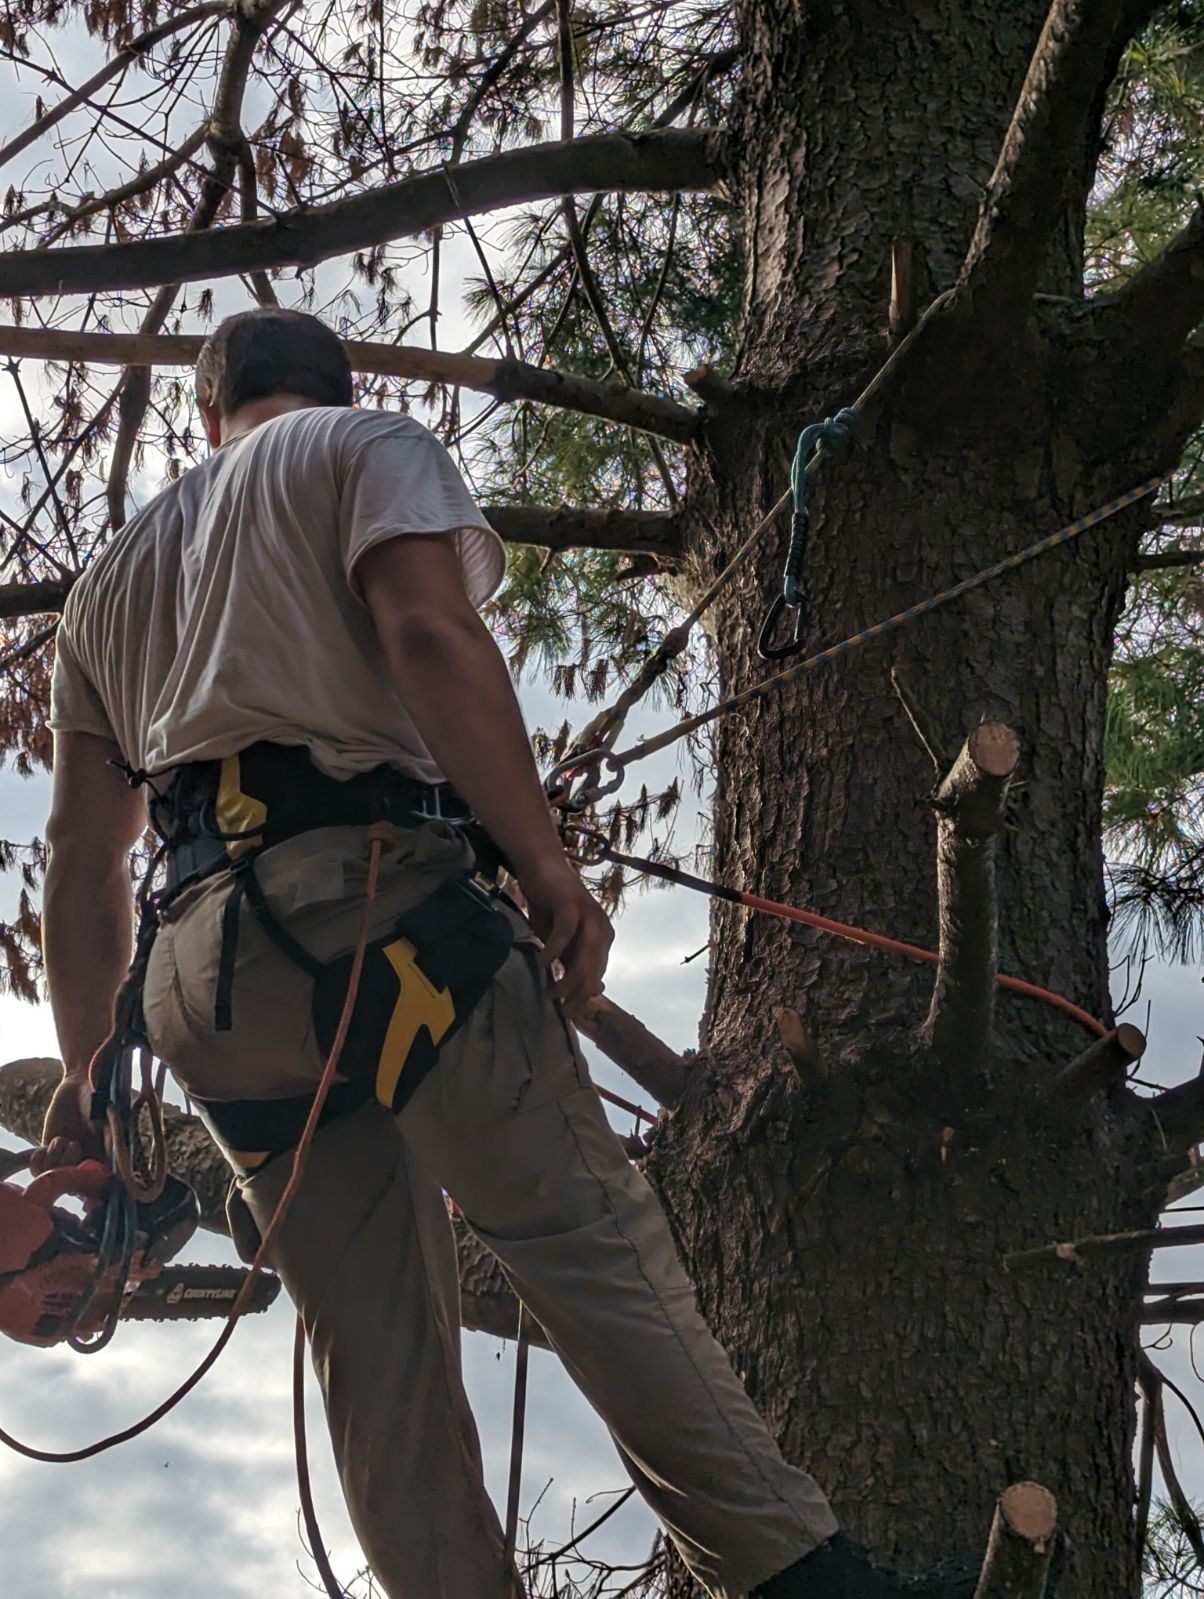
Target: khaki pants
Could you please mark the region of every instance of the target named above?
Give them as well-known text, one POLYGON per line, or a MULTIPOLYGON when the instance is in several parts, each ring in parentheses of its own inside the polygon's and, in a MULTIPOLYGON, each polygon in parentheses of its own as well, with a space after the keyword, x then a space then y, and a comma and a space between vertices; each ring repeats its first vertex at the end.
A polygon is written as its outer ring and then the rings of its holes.
MULTIPOLYGON (((452 1195, 472 1229, 495 1255, 580 1388, 610 1429, 627 1470, 699 1581, 714 1595, 734 1599, 790 1564, 836 1530, 832 1513, 813 1479, 786 1463, 697 1310, 657 1199, 612 1135, 571 1034, 548 997, 526 935, 398 1119, 372 1103, 324 1127, 314 1142, 302 1185, 274 1252, 274 1263, 305 1321, 346 1500, 365 1553, 390 1599, 503 1599, 502 1534, 484 1487, 477 1433, 461 1381, 457 1261, 443 1193, 452 1195)), ((214 1033, 212 1019, 225 880, 193 889, 173 907, 155 945, 144 1000, 149 1034, 184 1089, 204 1098, 281 1097, 313 1089, 323 1065, 310 1022, 311 979, 279 953, 243 907, 231 1032, 214 1033)), ((258 869, 269 901, 294 936, 324 961, 354 945, 363 906, 367 856, 362 830, 327 828, 275 848, 258 869)), ((403 834, 385 856, 372 926, 377 934, 467 861, 463 842, 438 824, 403 834)), ((265 1228, 289 1170, 283 1157, 238 1186, 257 1224, 265 1228)))

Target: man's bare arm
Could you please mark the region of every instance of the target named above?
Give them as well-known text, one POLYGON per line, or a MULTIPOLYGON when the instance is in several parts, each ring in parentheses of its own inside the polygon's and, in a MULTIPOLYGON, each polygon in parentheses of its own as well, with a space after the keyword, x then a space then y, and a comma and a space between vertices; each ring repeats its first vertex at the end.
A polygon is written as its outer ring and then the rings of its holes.
POLYGON ((127 862, 129 852, 146 824, 143 801, 110 762, 122 758, 115 744, 88 733, 64 733, 56 736, 53 795, 47 838, 50 851, 43 894, 43 949, 52 1008, 64 1066, 64 1082, 47 1117, 45 1165, 61 1164, 88 1152, 88 1128, 80 1123, 90 1061, 112 1027, 114 999, 128 967, 133 944, 133 899, 127 862))
POLYGON ((441 769, 511 861, 545 943, 545 958, 562 960, 566 969, 560 996, 570 1007, 598 993, 611 937, 610 925, 565 858, 536 769, 522 717, 504 659, 466 596, 453 536, 398 537, 367 552, 356 571, 382 641, 395 690, 441 769))

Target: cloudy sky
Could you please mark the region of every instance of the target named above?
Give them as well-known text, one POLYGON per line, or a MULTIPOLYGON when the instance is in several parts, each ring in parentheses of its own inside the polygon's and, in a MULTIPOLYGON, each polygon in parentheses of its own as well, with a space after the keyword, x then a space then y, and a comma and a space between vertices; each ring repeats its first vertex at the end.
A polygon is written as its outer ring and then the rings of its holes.
MULTIPOLYGON (((290 1414, 291 1313, 281 1303, 266 1315, 243 1322, 227 1354, 199 1390, 149 1435, 96 1461, 69 1467, 40 1466, 0 1452, 0 1531, 5 1591, 61 1599, 159 1599, 166 1591, 181 1599, 245 1599, 310 1594, 314 1577, 298 1535, 290 1414)), ((154 1406, 207 1350, 217 1324, 126 1327, 97 1359, 0 1345, 0 1425, 45 1448, 70 1448, 122 1426, 154 1406)), ((523 1508, 539 1500, 533 1535, 560 1542, 608 1501, 586 1501, 626 1485, 605 1431, 575 1394, 552 1355, 533 1351, 523 1508)), ((706 942, 706 903, 684 892, 656 891, 634 897, 622 914, 608 981, 609 993, 676 1048, 695 1045, 706 961, 682 962, 706 942)), ((1155 965, 1145 975, 1151 1040, 1145 1074, 1168 1084, 1193 1072, 1204 1027, 1198 971, 1155 965)), ((513 1346, 472 1333, 465 1338, 467 1380, 479 1420, 492 1492, 503 1504, 513 1380, 513 1346)), ((311 1452, 320 1520, 338 1572, 347 1579, 361 1564, 325 1448, 320 1410, 310 1389, 311 1452)), ((0 997, 0 1061, 58 1054, 49 1012, 0 997)), ((0 772, 0 836, 23 840, 44 827, 49 784, 0 772)), ((649 1544, 652 1520, 633 1502, 595 1538, 590 1550, 617 1560, 639 1559, 649 1544)), ((476 263, 454 246, 445 250, 442 344, 457 348, 457 280, 476 263)), ((1204 1497, 1204 1454, 1178 1414, 1171 1420, 1189 1491, 1204 1497)), ((0 136, 28 120, 36 87, 30 78, 0 104, 0 136)), ((526 685, 522 693, 531 723, 555 727, 566 713, 541 686, 526 685)), ((1161 1254, 1156 1278, 1203 1276, 1204 1260, 1187 1251, 1161 1254)), ((1159 1359, 1175 1381, 1198 1394, 1186 1338, 1159 1359)), ((96 57, 67 40, 58 57, 68 78, 81 79, 96 57)), ((202 1233, 187 1253, 195 1260, 233 1259, 225 1240, 202 1233)), ((595 1055, 597 1078, 630 1097, 641 1097, 632 1083, 595 1055)), ((134 487, 143 502, 159 488, 152 461, 134 487)), ((650 782, 673 775, 671 756, 650 770, 650 782)), ((13 395, 2 393, 0 425, 15 416, 13 395)), ((238 290, 226 290, 218 309, 235 309, 238 290)), ((0 501, 12 504, 16 486, 0 482, 0 501)), ((633 728, 646 731, 659 719, 646 717, 633 728)), ((1132 1019, 1146 1026, 1144 1007, 1132 1019)))

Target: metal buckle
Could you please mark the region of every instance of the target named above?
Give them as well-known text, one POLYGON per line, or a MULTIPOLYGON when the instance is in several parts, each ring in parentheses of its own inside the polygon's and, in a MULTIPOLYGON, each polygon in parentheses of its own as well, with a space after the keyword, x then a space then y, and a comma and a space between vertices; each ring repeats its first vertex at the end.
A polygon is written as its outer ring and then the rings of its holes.
POLYGON ((413 807, 413 813, 427 820, 444 822, 453 827, 466 825, 474 819, 471 811, 465 810, 455 815, 448 814, 444 809, 443 799, 447 784, 427 785, 419 803, 413 807))

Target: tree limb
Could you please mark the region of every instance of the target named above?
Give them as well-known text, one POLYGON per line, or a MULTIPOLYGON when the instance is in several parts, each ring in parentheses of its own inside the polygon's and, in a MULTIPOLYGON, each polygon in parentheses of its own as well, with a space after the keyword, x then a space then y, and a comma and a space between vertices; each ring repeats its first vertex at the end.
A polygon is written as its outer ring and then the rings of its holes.
POLYGON ((580 548, 645 554, 671 561, 683 554, 684 536, 680 518, 659 512, 513 506, 491 506, 483 508, 488 519, 504 542, 531 544, 558 551, 580 548))
POLYGON ((24 297, 146 288, 157 284, 205 280, 291 264, 307 266, 400 237, 413 235, 460 217, 579 192, 708 191, 721 182, 718 132, 666 130, 647 133, 612 133, 509 151, 459 166, 455 177, 460 204, 453 199, 443 167, 360 195, 227 228, 203 238, 177 234, 126 243, 14 252, 0 258, 0 296, 24 297))
POLYGON ((1177 1522, 1188 1542, 1198 1563, 1204 1566, 1204 1535, 1198 1518, 1178 1478, 1171 1451, 1165 1416, 1164 1389, 1169 1387, 1192 1408, 1181 1392, 1158 1371, 1148 1354, 1142 1351, 1139 1356, 1139 1378, 1147 1406, 1151 1406, 1154 1441, 1159 1467, 1174 1509, 1177 1522))
POLYGON ((1057 1523, 1057 1504, 1053 1494, 1038 1483, 1028 1481, 1011 1484, 999 1497, 974 1599, 1043 1599, 1047 1577, 1055 1546, 1057 1523))
POLYGON ((1003 820, 1007 790, 1019 759, 1020 747, 1016 734, 1003 724, 987 722, 973 730, 933 800, 938 813, 937 866, 939 920, 938 967, 924 1037, 940 1052, 956 1050, 973 1058, 984 1053, 991 1035, 997 986, 997 911, 994 868, 994 840, 1003 820))
POLYGON ((1054 0, 1028 69, 959 280, 959 295, 977 316, 1018 313, 1028 303, 1037 285, 1046 245, 1061 212, 1071 175, 1081 163, 1090 116, 1102 87, 1109 79, 1124 41, 1127 0, 1054 0))
POLYGON ((1204 1225, 1190 1225, 1185 1227, 1134 1230, 1102 1235, 1091 1235, 1078 1240, 1053 1243, 1007 1254, 1004 1258, 1005 1266, 1010 1270, 1018 1266, 1057 1261, 1079 1264, 1087 1257, 1149 1251, 1160 1248, 1190 1246, 1204 1243, 1204 1225))
POLYGON ((72 583, 65 579, 37 582, 21 582, 0 585, 0 619, 7 620, 28 616, 61 611, 72 583))
MULTIPOLYGON (((661 513, 512 506, 483 506, 482 510, 505 543, 532 544, 555 550, 593 549, 651 555, 671 559, 680 554, 683 546, 679 519, 661 513)), ((41 581, 0 584, 0 620, 10 620, 28 616, 61 612, 74 579, 64 578, 41 581)))
POLYGON ((139 56, 172 35, 210 17, 233 13, 236 7, 232 0, 213 0, 186 10, 138 36, 117 52, 80 87, 71 91, 68 95, 0 149, 0 167, 4 166, 75 109, 84 104, 108 81, 123 71, 139 56))
POLYGON ((1171 549, 1139 556, 1130 564, 1130 570, 1136 572, 1186 568, 1204 563, 1204 550, 1171 549))
POLYGON ((1204 318, 1204 200, 1200 201, 1186 226, 1118 291, 1091 302, 1092 314, 1117 320, 1133 352, 1152 346, 1160 352, 1176 351, 1204 318))
POLYGON ((1168 1143, 1175 1146, 1191 1146, 1204 1139, 1204 1062, 1199 1072, 1195 1077, 1141 1102, 1155 1118, 1168 1143))
MULTIPOLYGON (((201 1211, 201 1225, 211 1231, 228 1234, 225 1206, 231 1175, 228 1166, 200 1119, 170 1106, 163 1107, 169 1169, 194 1188, 201 1211)), ((510 1338, 517 1322, 518 1304, 494 1256, 471 1233, 460 1217, 453 1220, 460 1265, 462 1326, 510 1338)), ((62 1075, 58 1059, 37 1058, 17 1061, 0 1068, 0 1127, 29 1143, 40 1143, 42 1124, 50 1098, 62 1075)), ((536 1330, 535 1342, 544 1344, 543 1335, 536 1330)))
POLYGON ((679 1103, 685 1089, 687 1070, 684 1060, 635 1017, 603 996, 597 996, 572 1017, 576 1027, 660 1105, 671 1109, 679 1103))
MULTIPOLYGON (((345 341, 355 371, 437 382, 487 393, 504 401, 526 400, 592 415, 683 443, 698 436, 700 413, 671 399, 626 387, 502 358, 495 359, 393 344, 345 341)), ((0 326, 0 355, 86 362, 156 366, 193 365, 205 338, 199 335, 165 335, 83 332, 54 328, 0 326)))
POLYGON ((1153 505, 1151 515, 1155 520, 1165 525, 1184 526, 1195 526, 1204 524, 1204 494, 1185 495, 1178 500, 1153 505))
POLYGON ((1125 1081, 1128 1066, 1143 1055, 1146 1047, 1145 1037, 1135 1026, 1123 1024, 1097 1040, 1053 1077, 1048 1089, 1051 1097, 1078 1101, 1120 1085, 1125 1081))
MULTIPOLYGON (((208 126, 207 143, 214 167, 203 183, 186 234, 193 237, 212 227, 231 189, 246 140, 241 127, 242 105, 253 55, 268 23, 292 0, 243 0, 236 10, 216 89, 208 126)), ((151 395, 151 370, 142 366, 127 368, 118 402, 118 423, 106 489, 111 527, 115 531, 125 524, 128 472, 151 395)), ((182 285, 171 281, 160 288, 139 325, 143 335, 158 333, 169 315, 182 285)), ((255 208, 252 167, 251 209, 255 208)))
MULTIPOLYGON (((182 143, 177 149, 154 166, 125 183, 100 195, 91 195, 80 199, 76 206, 60 215, 39 245, 41 249, 47 248, 82 222, 103 210, 116 208, 127 200, 147 192, 193 158, 204 143, 207 135, 207 126, 203 122, 182 143)), ((14 217, 0 227, 10 226, 19 219, 14 217)), ((47 202, 48 209, 54 202, 47 202)))

